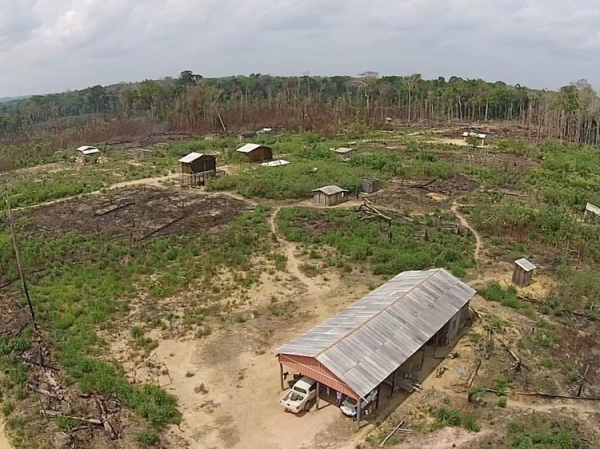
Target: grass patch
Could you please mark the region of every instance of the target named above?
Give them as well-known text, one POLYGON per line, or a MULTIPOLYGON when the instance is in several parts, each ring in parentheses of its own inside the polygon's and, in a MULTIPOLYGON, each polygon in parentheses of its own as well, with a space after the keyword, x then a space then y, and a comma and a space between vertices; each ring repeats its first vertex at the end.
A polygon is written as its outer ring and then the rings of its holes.
MULTIPOLYGON (((132 385, 126 378, 120 365, 107 359, 107 347, 96 331, 114 329, 119 317, 129 312, 129 301, 148 285, 146 293, 151 299, 161 298, 184 290, 196 279, 202 279, 206 287, 207 302, 211 297, 211 279, 217 275, 219 270, 228 268, 237 273, 251 272, 253 268, 253 256, 270 251, 264 209, 258 208, 252 212, 246 213, 216 234, 203 233, 193 238, 181 236, 157 237, 135 245, 127 240, 114 239, 110 240, 96 235, 65 234, 55 239, 46 239, 38 235, 27 236, 27 224, 20 221, 21 251, 25 265, 33 267, 45 266, 43 271, 29 277, 29 289, 35 304, 39 324, 53 347, 56 361, 62 368, 67 385, 76 385, 80 393, 89 394, 115 395, 126 406, 145 419, 152 428, 159 429, 168 424, 178 424, 181 419, 175 398, 156 386, 150 385, 132 385), (203 248, 202 256, 195 255, 197 246, 203 248), (153 283, 145 282, 150 276, 156 279, 153 283)), ((27 329, 19 337, 11 340, 0 338, 0 367, 8 373, 14 385, 23 385, 27 380, 27 368, 17 362, 19 354, 28 350, 31 345, 32 332, 27 329)), ((5 229, 0 234, 0 259, 6 275, 17 276, 9 233, 5 229)), ((157 343, 145 336, 142 327, 131 327, 130 334, 134 347, 148 350, 157 343)), ((210 335, 210 326, 201 323, 198 333, 210 335)), ((252 276, 245 276, 237 280, 244 286, 254 281, 252 276)), ((7 293, 21 299, 17 284, 7 293)), ((202 309, 207 313, 218 314, 218 310, 207 305, 202 309)), ((6 402, 4 412, 9 410, 6 402)))
POLYGON ((486 286, 486 287, 479 291, 479 294, 487 300, 500 303, 504 306, 509 307, 529 316, 534 315, 534 310, 530 303, 520 300, 517 296, 517 290, 513 285, 505 289, 497 283, 493 283, 486 286))
POLYGON ((518 421, 510 422, 507 427, 509 444, 511 448, 522 449, 534 448, 547 449, 574 449, 587 447, 582 439, 578 434, 578 424, 572 421, 558 422, 554 419, 551 420, 544 416, 529 415, 523 417, 518 421))
POLYGON ((234 191, 245 196, 275 199, 297 199, 310 197, 312 190, 325 185, 335 184, 352 192, 356 191, 365 176, 376 176, 384 182, 393 177, 426 177, 449 178, 455 174, 454 168, 446 162, 438 160, 434 154, 426 153, 417 153, 413 159, 399 153, 371 148, 365 149, 358 148, 350 161, 344 162, 329 149, 343 144, 338 141, 328 141, 319 138, 315 139, 305 136, 280 136, 273 146, 276 152, 291 162, 289 165, 275 168, 269 167, 243 165, 238 168, 238 173, 228 176, 211 179, 207 185, 208 190, 225 190, 234 191))
POLYGON ((436 423, 436 427, 452 426, 457 427, 461 426, 467 430, 475 432, 479 432, 481 429, 474 414, 468 413, 461 414, 457 409, 451 408, 439 408, 434 413, 436 423))
POLYGON ((387 224, 376 221, 360 220, 356 213, 346 210, 333 210, 319 211, 298 207, 283 208, 278 215, 278 225, 285 238, 291 241, 319 247, 327 246, 335 248, 345 259, 335 264, 344 269, 347 263, 367 263, 375 275, 395 275, 404 271, 443 267, 448 269, 458 276, 466 275, 466 270, 474 266, 474 261, 472 257, 473 240, 470 234, 461 236, 455 234, 450 231, 432 227, 429 231, 430 241, 426 242, 416 236, 435 217, 431 216, 420 217, 412 223, 394 223, 390 230, 387 224), (392 242, 388 239, 391 230, 392 242))

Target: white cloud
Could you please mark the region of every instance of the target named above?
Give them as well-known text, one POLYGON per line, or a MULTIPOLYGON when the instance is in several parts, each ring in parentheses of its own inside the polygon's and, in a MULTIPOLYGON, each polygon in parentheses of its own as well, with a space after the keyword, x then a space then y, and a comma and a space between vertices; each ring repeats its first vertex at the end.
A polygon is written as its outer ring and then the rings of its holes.
POLYGON ((356 74, 369 69, 388 74, 422 73, 426 77, 449 76, 478 77, 543 87, 556 87, 582 77, 600 85, 600 4, 593 0, 396 0, 0 0, 0 96, 81 88, 89 85, 172 75, 188 69, 210 76, 257 72, 290 75, 309 71, 314 74, 356 74))

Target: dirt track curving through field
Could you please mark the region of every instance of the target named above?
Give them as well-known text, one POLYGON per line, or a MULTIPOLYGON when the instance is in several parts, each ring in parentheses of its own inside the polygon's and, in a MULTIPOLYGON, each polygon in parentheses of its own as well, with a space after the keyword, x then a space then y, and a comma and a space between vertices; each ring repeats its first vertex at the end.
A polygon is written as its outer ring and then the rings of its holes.
POLYGON ((298 279, 307 289, 309 293, 315 293, 318 288, 315 284, 315 282, 304 274, 300 268, 300 263, 295 254, 296 246, 288 241, 281 235, 277 226, 277 217, 280 211, 285 206, 278 206, 268 220, 271 232, 277 237, 278 244, 279 244, 287 259, 287 271, 298 279))
POLYGON ((451 208, 451 210, 456 216, 459 220, 462 226, 468 229, 472 232, 476 239, 476 246, 474 252, 474 257, 478 268, 480 264, 480 255, 483 248, 483 241, 480 235, 471 225, 463 214, 458 209, 463 206, 455 202, 451 208))

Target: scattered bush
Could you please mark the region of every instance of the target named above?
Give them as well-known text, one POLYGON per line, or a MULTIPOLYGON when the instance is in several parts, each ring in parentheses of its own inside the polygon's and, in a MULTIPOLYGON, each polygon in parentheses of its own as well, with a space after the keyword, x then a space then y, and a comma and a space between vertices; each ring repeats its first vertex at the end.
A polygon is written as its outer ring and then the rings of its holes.
POLYGON ((156 446, 160 443, 160 439, 158 434, 153 430, 145 430, 138 435, 138 441, 147 447, 152 447, 156 446))
POLYGON ((459 236, 448 230, 440 229, 430 229, 431 241, 426 243, 416 236, 423 225, 419 220, 426 221, 428 216, 420 218, 411 224, 393 224, 391 230, 385 222, 362 220, 352 211, 337 209, 321 211, 298 207, 282 208, 278 215, 278 226, 286 239, 320 248, 326 246, 335 248, 344 258, 337 261, 336 265, 346 270, 349 263, 363 262, 369 264, 374 274, 383 275, 395 275, 403 271, 426 269, 434 267, 446 267, 454 273, 475 265, 472 256, 473 240, 470 235, 459 236), (390 231, 393 236, 390 244, 390 231))

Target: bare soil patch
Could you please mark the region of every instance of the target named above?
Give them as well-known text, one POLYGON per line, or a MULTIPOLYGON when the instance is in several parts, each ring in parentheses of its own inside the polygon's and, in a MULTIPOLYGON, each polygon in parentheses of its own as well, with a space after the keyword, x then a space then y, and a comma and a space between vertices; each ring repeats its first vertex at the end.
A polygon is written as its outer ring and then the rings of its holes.
MULTIPOLYGON (((294 245, 278 236, 278 248, 288 256, 287 270, 272 275, 262 274, 260 283, 247 290, 247 301, 231 311, 231 317, 244 310, 244 321, 229 320, 211 323, 214 329, 212 335, 202 338, 162 338, 158 332, 159 347, 154 351, 162 364, 136 370, 137 381, 158 382, 178 399, 183 418, 181 427, 171 429, 167 436, 168 442, 178 438, 185 440, 179 447, 204 448, 247 448, 284 449, 337 448, 353 439, 352 420, 343 417, 336 405, 324 403, 319 411, 312 410, 297 416, 283 411, 279 405, 281 394, 278 377, 279 368, 273 351, 287 340, 308 329, 366 293, 368 282, 360 275, 341 277, 333 270, 311 278, 302 275, 297 268, 303 261, 294 245), (294 304, 289 308, 273 309, 274 305, 294 304), (160 375, 167 369, 170 376, 160 375)), ((124 341, 113 341, 113 354, 123 361, 127 372, 139 361, 131 358, 131 350, 124 341)), ((222 301, 237 303, 233 294, 222 301)), ((277 233, 274 212, 271 223, 272 229, 277 233)), ((126 332, 117 338, 128 338, 126 332)))
POLYGON ((5 433, 5 429, 4 422, 0 420, 0 449, 12 449, 12 447, 9 443, 5 433))
POLYGON ((480 186, 478 182, 463 175, 458 175, 450 179, 400 180, 393 180, 385 189, 369 196, 369 200, 382 207, 402 212, 407 211, 418 214, 430 213, 441 208, 450 208, 450 198, 461 196, 477 190, 480 186))
POLYGON ((25 213, 31 220, 28 232, 44 235, 50 238, 70 232, 100 234, 110 236, 128 236, 135 240, 151 235, 155 236, 178 235, 195 235, 199 232, 214 232, 248 210, 248 203, 226 196, 202 195, 192 192, 145 187, 131 187, 98 195, 83 197, 38 208, 25 213))

